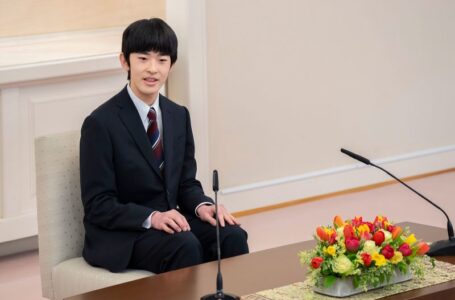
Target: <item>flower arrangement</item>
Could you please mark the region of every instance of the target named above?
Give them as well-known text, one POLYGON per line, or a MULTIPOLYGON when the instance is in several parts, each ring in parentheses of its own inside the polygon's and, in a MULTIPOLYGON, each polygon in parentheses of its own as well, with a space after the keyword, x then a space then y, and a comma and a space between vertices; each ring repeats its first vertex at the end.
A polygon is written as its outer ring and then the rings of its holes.
POLYGON ((336 216, 333 221, 333 226, 321 226, 317 228, 315 238, 318 245, 312 250, 299 253, 301 264, 308 266, 310 275, 309 280, 313 285, 328 288, 334 284, 337 278, 352 277, 354 288, 361 287, 366 291, 369 287, 376 287, 390 281, 396 270, 400 271, 404 274, 411 272, 418 277, 424 277, 424 258, 429 258, 425 254, 429 249, 429 244, 419 240, 410 232, 409 228, 403 228, 388 221, 387 217, 377 216, 373 222, 363 221, 361 216, 345 222, 340 216, 336 216))

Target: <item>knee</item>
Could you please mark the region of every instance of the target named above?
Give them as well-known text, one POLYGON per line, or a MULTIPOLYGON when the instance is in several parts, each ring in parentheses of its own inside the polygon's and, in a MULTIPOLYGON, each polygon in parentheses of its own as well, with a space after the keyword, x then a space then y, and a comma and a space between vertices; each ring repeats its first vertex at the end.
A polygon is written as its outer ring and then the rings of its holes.
POLYGON ((223 258, 228 257, 244 254, 247 254, 249 251, 247 240, 248 236, 246 231, 239 226, 235 225, 236 226, 229 226, 222 228, 224 229, 221 237, 222 243, 221 248, 222 246, 222 254, 223 258))
POLYGON ((177 245, 177 250, 189 260, 190 260, 189 264, 197 264, 202 263, 203 251, 202 246, 198 239, 197 239, 195 235, 190 232, 182 232, 174 234, 177 245))

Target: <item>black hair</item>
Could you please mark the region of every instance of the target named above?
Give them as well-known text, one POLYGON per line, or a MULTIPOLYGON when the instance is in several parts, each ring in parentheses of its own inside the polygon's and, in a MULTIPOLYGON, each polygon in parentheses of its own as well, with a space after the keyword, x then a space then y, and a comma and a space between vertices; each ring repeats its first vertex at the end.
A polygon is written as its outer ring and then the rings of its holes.
MULTIPOLYGON (((169 55, 171 60, 171 66, 177 61, 177 53, 178 43, 176 34, 169 25, 159 18, 153 18, 149 19, 143 19, 136 21, 131 24, 124 30, 122 40, 122 52, 129 66, 130 64, 130 53, 140 53, 154 51, 164 55, 169 55)), ((128 79, 130 79, 130 72, 128 72, 128 79)))

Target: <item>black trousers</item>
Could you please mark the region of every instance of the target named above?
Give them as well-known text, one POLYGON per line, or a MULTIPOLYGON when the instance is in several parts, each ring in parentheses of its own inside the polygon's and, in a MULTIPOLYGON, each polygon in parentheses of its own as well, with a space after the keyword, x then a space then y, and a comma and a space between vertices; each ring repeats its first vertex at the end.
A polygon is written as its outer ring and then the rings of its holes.
MULTIPOLYGON (((157 230, 152 228, 146 231, 137 238, 129 265, 130 268, 147 270, 156 273, 160 273, 210 261, 217 259, 216 228, 208 223, 200 220, 199 218, 191 216, 186 216, 192 231, 169 234, 163 231, 157 230)), ((228 225, 227 223, 225 227, 220 227, 220 241, 221 257, 224 258, 248 253, 247 232, 237 225, 228 225)))

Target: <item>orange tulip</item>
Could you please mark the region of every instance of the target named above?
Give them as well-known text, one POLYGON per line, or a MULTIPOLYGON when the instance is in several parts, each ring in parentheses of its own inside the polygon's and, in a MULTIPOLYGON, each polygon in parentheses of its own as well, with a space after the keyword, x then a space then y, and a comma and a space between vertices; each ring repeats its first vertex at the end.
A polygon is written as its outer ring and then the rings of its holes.
POLYGON ((322 226, 320 226, 316 228, 316 231, 317 235, 320 239, 324 241, 328 241, 329 240, 329 236, 327 232, 326 231, 322 226))
POLYGON ((402 231, 403 231, 401 227, 397 225, 397 226, 394 227, 392 232, 392 236, 393 240, 394 240, 401 235, 402 231))
POLYGON ((424 242, 419 242, 417 248, 418 246, 416 254, 419 255, 423 255, 428 252, 430 248, 428 244, 424 242))
POLYGON ((344 224, 344 222, 341 216, 337 215, 336 217, 335 215, 333 222, 334 226, 338 228, 338 227, 342 227, 344 224))

